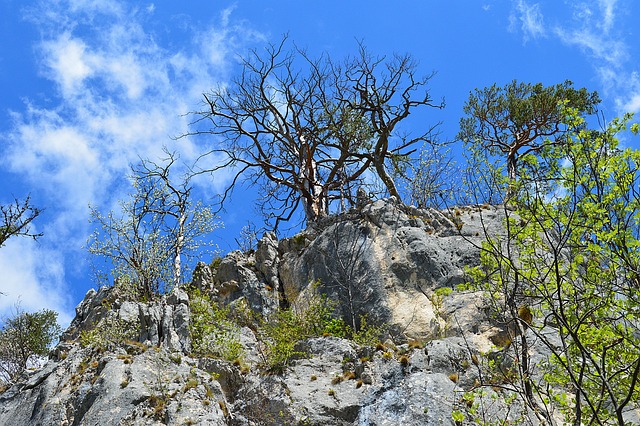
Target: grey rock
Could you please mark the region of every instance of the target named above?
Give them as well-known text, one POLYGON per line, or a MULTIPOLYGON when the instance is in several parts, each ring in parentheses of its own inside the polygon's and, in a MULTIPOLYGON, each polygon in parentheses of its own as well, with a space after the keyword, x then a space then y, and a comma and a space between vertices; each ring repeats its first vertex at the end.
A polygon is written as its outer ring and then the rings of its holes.
POLYGON ((499 227, 502 219, 499 210, 489 207, 442 212, 430 209, 421 209, 400 206, 389 199, 367 204, 361 211, 329 220, 324 227, 316 229, 314 239, 300 248, 283 252, 283 248, 290 248, 290 244, 280 247, 281 257, 279 276, 287 300, 293 300, 308 292, 311 284, 320 283, 314 291, 326 294, 338 304, 339 313, 349 325, 356 323, 363 314, 375 322, 388 323, 395 339, 400 341, 410 339, 430 340, 439 336, 447 324, 433 304, 434 290, 440 287, 453 287, 466 280, 464 269, 479 263, 479 249, 485 234, 480 232, 482 223, 491 229, 499 227))
POLYGON ((212 291, 214 282, 213 278, 214 274, 210 267, 206 263, 202 262, 198 262, 195 267, 192 276, 192 285, 196 288, 203 292, 207 293, 212 291))
POLYGON ((279 296, 278 289, 270 286, 256 268, 256 260, 254 255, 250 254, 245 255, 237 250, 226 255, 221 262, 214 278, 214 283, 212 294, 216 300, 223 304, 229 304, 243 298, 251 309, 263 315, 267 315, 279 308, 279 296))
MULTIPOLYGON (((76 316, 59 345, 50 352, 50 361, 38 371, 25 372, 19 381, 0 396, 0 425, 159 425, 164 424, 243 425, 453 425, 452 410, 465 410, 461 395, 476 388, 479 377, 476 364, 491 360, 508 368, 515 355, 509 344, 499 349, 493 344, 505 330, 487 314, 486 302, 480 293, 465 291, 445 295, 437 289, 455 286, 465 280, 464 268, 477 264, 484 231, 499 235, 504 209, 480 205, 440 212, 403 205, 392 199, 361 203, 358 208, 326 219, 299 235, 278 242, 273 234, 264 234, 255 253, 230 252, 215 271, 202 262, 194 273, 193 285, 238 315, 248 308, 266 318, 284 304, 300 310, 318 293, 336 303, 334 313, 356 328, 363 314, 371 321, 391 325, 384 345, 363 348, 350 341, 332 336, 311 338, 298 342, 295 351, 299 353, 280 374, 267 374, 260 368, 269 355, 254 325, 240 327, 238 339, 245 352, 242 361, 235 363, 206 357, 192 358, 189 325, 191 318, 189 295, 182 288, 146 303, 132 300, 115 288, 91 289, 76 309, 76 316), (108 319, 131 325, 139 342, 122 343, 103 351, 80 347, 79 334, 108 319)), ((541 424, 518 400, 506 402, 504 393, 485 388, 484 394, 476 396, 483 420, 517 422, 523 415, 527 424, 541 424)), ((552 352, 531 335, 532 379, 542 380, 542 372, 538 367, 552 352)), ((625 417, 630 421, 638 420, 637 406, 630 407, 625 417)), ((463 424, 472 424, 475 420, 469 415, 463 424)), ((546 340, 555 342, 552 329, 546 340)))
POLYGON ((316 338, 310 338, 301 343, 299 349, 307 353, 312 357, 321 357, 327 361, 339 363, 347 359, 353 360, 357 359, 356 345, 351 341, 335 337, 329 336, 328 337, 316 338))
POLYGON ((458 390, 449 378, 443 374, 429 374, 422 372, 418 372, 405 378, 393 386, 382 388, 370 395, 364 403, 355 424, 362 426, 423 425, 453 425, 451 414, 458 390))
POLYGON ((278 246, 278 242, 274 233, 269 232, 264 234, 263 238, 258 241, 257 248, 255 254, 256 264, 258 271, 262 273, 267 284, 274 289, 279 289, 278 266, 279 261, 278 246))
POLYGON ((218 402, 226 401, 219 383, 210 381, 210 375, 203 371, 194 370, 186 358, 178 363, 164 350, 158 351, 151 349, 134 356, 122 352, 118 353, 101 354, 76 346, 63 361, 52 363, 29 379, 17 392, 11 391, 0 396, 0 425, 14 426, 53 425, 113 425, 184 424, 189 421, 198 424, 224 425, 229 424, 218 402), (169 402, 167 393, 174 395, 169 402))

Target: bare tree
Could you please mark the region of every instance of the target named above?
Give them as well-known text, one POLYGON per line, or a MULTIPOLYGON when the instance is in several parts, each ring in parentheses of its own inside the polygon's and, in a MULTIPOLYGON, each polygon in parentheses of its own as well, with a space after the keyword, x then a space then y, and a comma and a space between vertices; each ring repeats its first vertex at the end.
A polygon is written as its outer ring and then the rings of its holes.
POLYGON ((127 201, 121 203, 122 215, 119 217, 112 212, 105 216, 95 209, 92 209, 92 221, 100 225, 104 232, 97 231, 91 236, 89 250, 93 254, 104 256, 112 262, 114 267, 113 273, 118 280, 129 279, 138 292, 150 297, 162 289, 166 291, 169 287, 169 282, 175 287, 182 282, 184 271, 184 256, 197 251, 205 242, 199 241, 201 237, 210 233, 217 227, 215 216, 209 207, 193 202, 191 198, 191 180, 193 175, 189 172, 175 181, 171 172, 178 159, 177 154, 165 150, 167 157, 158 163, 148 160, 143 160, 136 166, 132 167, 132 181, 134 192, 127 201))
POLYGON ((196 241, 198 237, 210 233, 216 228, 215 217, 210 208, 203 205, 199 202, 194 203, 191 196, 192 188, 191 181, 194 175, 189 172, 180 177, 176 182, 170 172, 179 158, 175 152, 170 152, 165 149, 166 158, 160 163, 156 163, 149 160, 141 160, 139 167, 133 167, 135 186, 143 198, 144 204, 144 212, 162 218, 162 233, 169 236, 169 244, 173 259, 173 286, 180 285, 183 271, 182 260, 186 252, 191 252, 200 244, 196 241))
POLYGON ((16 198, 13 204, 6 205, 0 205, 0 213, 2 217, 2 223, 0 223, 0 246, 1 248, 9 237, 16 236, 24 236, 36 239, 44 234, 31 232, 30 227, 31 222, 43 211, 30 205, 30 197, 27 197, 25 201, 21 202, 16 198))
POLYGON ((454 187, 459 187, 459 180, 455 178, 460 172, 449 149, 445 145, 427 144, 418 155, 416 160, 409 165, 410 171, 406 184, 411 203, 420 208, 430 207, 440 209, 446 207, 455 196, 460 199, 454 187))
POLYGON ((355 190, 364 183, 367 172, 371 172, 381 180, 389 194, 401 198, 389 169, 395 167, 399 159, 409 156, 415 143, 429 140, 432 128, 414 137, 398 132, 401 123, 419 106, 442 107, 440 103, 434 104, 426 87, 431 75, 421 79, 416 76, 417 63, 408 55, 396 55, 389 59, 371 56, 361 43, 357 55, 338 63, 324 54, 315 60, 298 47, 286 52, 287 37, 280 44, 268 46, 264 52, 254 50, 243 63, 242 73, 228 86, 217 88, 204 95, 207 109, 196 113, 199 117, 195 124, 201 127, 189 134, 215 135, 214 146, 207 154, 222 156, 223 162, 202 172, 233 170, 234 176, 222 198, 223 203, 242 179, 262 189, 260 206, 268 221, 275 218, 275 227, 282 221, 290 220, 302 201, 306 220, 311 223, 328 214, 333 201, 353 200, 355 190))

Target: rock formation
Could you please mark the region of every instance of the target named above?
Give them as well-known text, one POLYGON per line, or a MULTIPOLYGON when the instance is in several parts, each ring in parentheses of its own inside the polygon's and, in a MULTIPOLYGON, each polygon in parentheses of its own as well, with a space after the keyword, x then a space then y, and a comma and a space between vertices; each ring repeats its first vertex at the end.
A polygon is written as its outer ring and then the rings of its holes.
MULTIPOLYGON (((192 300, 182 287, 149 303, 132 300, 117 287, 89 291, 76 310, 76 317, 42 370, 24 372, 23 378, 0 396, 0 426, 71 425, 449 425, 464 423, 451 416, 472 406, 463 394, 477 384, 480 372, 476 365, 481 354, 502 363, 499 349, 491 342, 503 331, 488 319, 481 295, 470 291, 439 291, 465 282, 465 268, 479 263, 479 247, 486 233, 501 233, 502 216, 498 207, 478 206, 444 212, 405 207, 388 198, 330 218, 294 237, 278 241, 273 234, 265 234, 254 253, 232 252, 212 266, 200 263, 194 272, 192 287, 233 311, 244 307, 266 317, 284 307, 300 305, 321 293, 334 302, 335 314, 348 325, 359 326, 364 317, 370 323, 388 325, 387 340, 372 347, 334 336, 312 337, 298 343, 293 360, 281 372, 267 373, 260 366, 263 355, 254 327, 240 325, 236 333, 245 355, 236 362, 193 354, 190 328, 192 300)), ((518 400, 508 402, 489 388, 481 407, 485 420, 524 421, 527 425, 540 423, 518 400)), ((534 357, 545 358, 544 349, 533 347, 534 357)))

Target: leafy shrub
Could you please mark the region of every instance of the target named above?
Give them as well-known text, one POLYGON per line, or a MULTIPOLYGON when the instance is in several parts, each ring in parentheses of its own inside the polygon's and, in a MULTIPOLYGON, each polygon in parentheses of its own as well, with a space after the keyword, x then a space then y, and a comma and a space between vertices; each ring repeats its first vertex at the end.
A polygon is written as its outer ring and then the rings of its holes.
POLYGON ((58 337, 61 331, 57 323, 57 313, 46 309, 33 313, 24 312, 17 306, 15 316, 6 320, 0 332, 0 384, 4 381, 12 382, 29 364, 34 356, 46 356, 49 347, 58 337))
POLYGON ((358 331, 351 333, 351 337, 354 342, 361 346, 376 347, 380 340, 387 332, 387 328, 384 324, 380 326, 370 323, 366 315, 362 315, 360 318, 360 326, 358 331))
POLYGON ((190 332, 192 340, 192 350, 194 354, 202 356, 213 356, 241 364, 243 349, 239 339, 240 327, 245 326, 251 328, 259 341, 263 367, 270 372, 281 372, 293 358, 308 356, 305 352, 299 349, 299 342, 308 338, 330 335, 342 338, 350 338, 360 345, 374 346, 387 329, 369 324, 366 317, 361 317, 360 328, 356 333, 342 319, 333 317, 335 304, 325 296, 313 295, 289 309, 278 310, 267 317, 261 317, 244 304, 237 304, 232 311, 228 308, 219 307, 209 296, 196 289, 189 289, 191 313, 190 332))
POLYGON ((331 335, 342 338, 350 338, 356 343, 362 346, 375 346, 386 331, 386 327, 369 324, 366 316, 361 316, 359 330, 354 332, 342 319, 333 317, 335 304, 323 295, 310 297, 306 302, 291 309, 278 311, 266 319, 262 319, 258 331, 258 337, 263 343, 265 349, 263 353, 264 364, 267 369, 274 372, 281 372, 293 357, 306 357, 306 353, 297 349, 298 343, 304 339, 326 335, 331 335))
POLYGON ((348 328, 342 319, 337 319, 332 317, 333 310, 335 305, 329 301, 325 295, 321 296, 313 295, 304 302, 291 309, 277 311, 268 318, 263 318, 260 322, 258 336, 264 346, 263 357, 264 365, 269 371, 280 372, 286 367, 291 359, 295 357, 307 357, 306 353, 296 349, 297 344, 302 340, 312 337, 317 337, 327 334, 344 337, 348 334, 348 328))
POLYGON ((350 327, 345 323, 344 319, 340 318, 332 318, 325 322, 324 328, 323 335, 331 335, 337 337, 344 338, 348 338, 350 333, 350 327))
POLYGON ((90 347, 98 351, 112 350, 127 343, 136 339, 138 332, 139 325, 137 323, 126 321, 118 317, 110 315, 101 320, 91 329, 82 331, 79 338, 80 344, 84 347, 90 347))
POLYGON ((259 337, 263 344, 264 350, 262 354, 264 366, 270 371, 275 372, 282 372, 286 366, 293 357, 305 357, 306 353, 295 349, 297 342, 311 336, 302 320, 297 313, 292 310, 288 309, 275 312, 268 320, 263 320, 259 330, 259 337))
POLYGON ((190 305, 191 311, 190 332, 192 340, 192 352, 197 355, 218 357, 230 361, 241 358, 243 354, 243 349, 239 340, 240 328, 230 317, 229 308, 221 308, 207 295, 194 288, 190 293, 190 305))

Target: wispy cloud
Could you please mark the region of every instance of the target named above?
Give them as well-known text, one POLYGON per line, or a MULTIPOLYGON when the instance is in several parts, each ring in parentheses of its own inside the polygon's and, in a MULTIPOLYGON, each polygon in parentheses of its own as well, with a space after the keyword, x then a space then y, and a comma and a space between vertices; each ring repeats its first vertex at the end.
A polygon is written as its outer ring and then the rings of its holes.
POLYGON ((629 76, 626 82, 626 86, 629 94, 625 97, 621 97, 618 102, 618 109, 623 112, 631 112, 640 113, 640 77, 637 71, 633 71, 629 76))
POLYGON ((602 19, 599 25, 602 30, 608 33, 613 27, 615 19, 615 7, 618 0, 599 0, 599 5, 602 12, 602 19))
POLYGON ((581 1, 573 5, 573 15, 568 24, 556 25, 554 31, 561 41, 568 45, 580 48, 590 58, 602 87, 604 94, 612 99, 616 107, 616 114, 640 111, 640 83, 638 79, 638 70, 633 68, 624 29, 619 29, 617 11, 622 10, 618 0, 581 1))
POLYGON ((2 249, 2 254, 0 258, 0 269, 2 273, 2 280, 0 280, 0 291, 3 295, 0 299, 0 311, 3 316, 10 314, 18 303, 24 311, 35 311, 43 309, 50 309, 59 312, 58 322, 63 325, 68 325, 72 318, 70 308, 72 301, 68 299, 64 277, 64 273, 59 253, 45 248, 25 239, 13 239, 8 241, 2 249))
POLYGON ((597 60, 602 61, 610 66, 620 67, 628 57, 627 47, 624 39, 619 32, 611 30, 615 27, 615 8, 616 0, 600 0, 596 2, 581 2, 574 4, 572 18, 568 23, 555 25, 554 32, 563 42, 580 48, 597 60))
POLYGON ((29 99, 22 110, 12 112, 12 131, 0 137, 6 141, 6 148, 0 160, 32 188, 48 195, 48 201, 55 204, 40 245, 20 243, 5 247, 0 252, 0 270, 11 279, 2 282, 15 287, 11 294, 31 300, 24 292, 30 291, 63 304, 68 302, 60 294, 46 295, 57 290, 64 291, 64 278, 59 271, 78 257, 87 234, 88 205, 109 206, 117 196, 130 165, 140 158, 156 158, 162 154, 162 145, 178 147, 185 162, 192 160, 203 150, 191 140, 173 141, 173 137, 187 132, 188 119, 184 114, 197 108, 201 100, 201 93, 225 81, 236 51, 260 37, 243 23, 234 23, 230 9, 222 12, 217 21, 207 27, 190 28, 185 21, 188 38, 175 47, 163 45, 150 26, 156 9, 152 7, 137 8, 124 1, 104 0, 51 0, 41 2, 27 10, 28 17, 41 31, 42 40, 35 48, 39 58, 40 73, 47 79, 57 95, 53 102, 41 104, 29 99), (67 257, 55 256, 48 259, 51 269, 37 269, 35 259, 52 250, 63 251, 67 257), (15 261, 18 252, 25 253, 20 263, 15 261), (20 287, 19 282, 29 282, 28 290, 20 287), (57 286, 48 287, 52 279, 57 286))
POLYGON ((580 49, 593 65, 596 76, 601 86, 600 90, 608 98, 612 99, 617 114, 640 111, 640 82, 638 78, 638 70, 631 61, 626 31, 620 26, 619 14, 625 9, 620 0, 589 0, 574 2, 565 1, 563 5, 553 2, 554 8, 543 11, 539 3, 530 3, 525 0, 514 0, 510 21, 510 31, 521 33, 524 42, 535 38, 554 37, 566 45, 580 49), (568 11, 568 16, 560 16, 564 11, 568 11))
POLYGON ((530 40, 545 37, 546 31, 545 33, 544 17, 538 3, 531 4, 524 0, 518 0, 510 16, 510 21, 509 30, 513 32, 518 30, 522 31, 524 43, 530 40))

